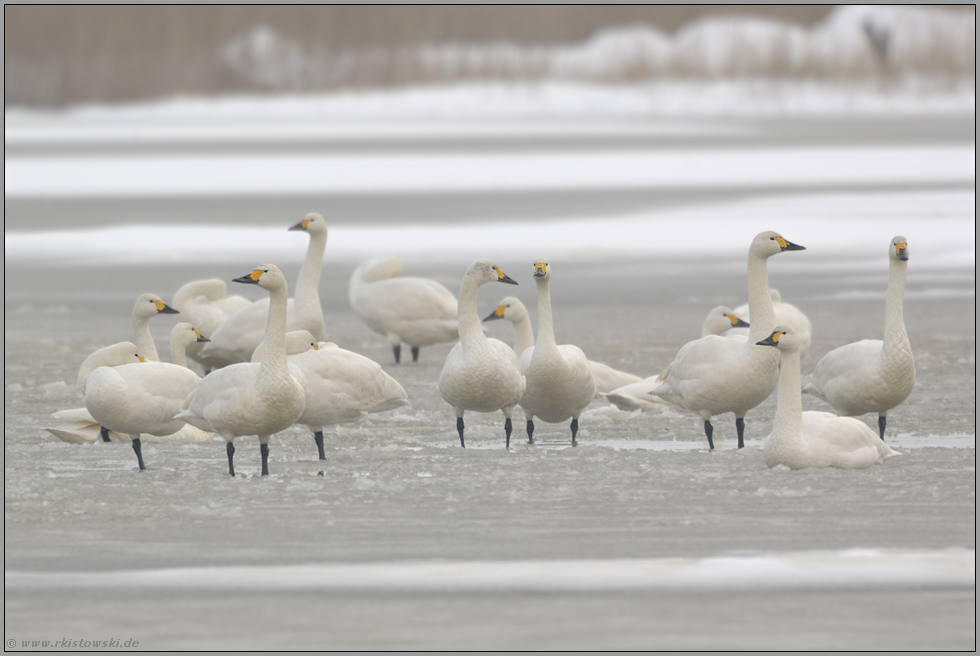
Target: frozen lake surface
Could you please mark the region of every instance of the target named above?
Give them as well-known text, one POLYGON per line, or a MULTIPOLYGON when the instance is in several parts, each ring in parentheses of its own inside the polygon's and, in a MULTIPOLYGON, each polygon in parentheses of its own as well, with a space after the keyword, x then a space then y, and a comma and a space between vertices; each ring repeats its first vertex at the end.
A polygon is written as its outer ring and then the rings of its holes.
MULTIPOLYGON (((973 128, 950 135, 948 117, 919 118, 892 140, 843 120, 820 124, 841 143, 876 141, 879 153, 894 145, 909 177, 882 182, 869 173, 858 189, 830 176, 782 187, 750 181, 728 189, 722 175, 685 190, 671 184, 666 203, 639 173, 633 192, 598 187, 581 196, 531 176, 532 192, 427 189, 405 202, 407 208, 441 207, 428 221, 396 220, 403 197, 379 192, 245 197, 109 190, 97 199, 14 193, 5 207, 5 638, 21 649, 27 640, 137 639, 141 648, 508 649, 973 649, 975 645, 975 173, 959 161, 972 154, 973 128), (707 452, 699 418, 674 410, 628 415, 597 398, 581 418, 580 447, 570 447, 568 425, 539 424, 534 447, 523 443, 521 428, 506 451, 501 416, 467 413, 467 450, 458 447, 453 413, 435 387, 449 344, 423 348, 419 362, 394 365, 389 345, 355 318, 347 301, 347 279, 361 257, 405 252, 406 274, 436 278, 455 292, 468 261, 490 256, 520 286, 481 289, 480 308, 485 316, 505 294, 521 297, 536 317, 530 259, 547 254, 555 267, 552 288, 557 340, 581 346, 590 358, 645 377, 661 371, 684 343, 696 337, 708 309, 745 302, 745 253, 752 235, 773 228, 809 250, 770 259, 770 284, 810 316, 814 342, 802 365, 804 378, 832 347, 882 335, 888 240, 905 233, 910 243, 905 319, 916 360, 917 384, 909 399, 889 414, 887 440, 904 455, 863 471, 767 469, 761 452, 776 405, 772 397, 746 416, 746 449, 735 450, 732 416, 715 418, 716 452, 707 452), (311 209, 330 216, 345 207, 331 227, 320 290, 329 339, 380 362, 407 390, 412 405, 329 431, 323 463, 306 428, 294 427, 272 438, 269 477, 260 477, 256 438, 237 439, 239 478, 228 477, 223 444, 145 443, 142 474, 127 444, 65 444, 44 431, 55 411, 82 405, 74 384, 79 364, 95 348, 132 337, 130 314, 135 297, 150 290, 169 300, 182 283, 199 278, 241 276, 261 261, 275 261, 294 281, 306 243, 285 229, 311 209), (924 135, 938 157, 917 174, 908 141, 924 135), (141 218, 136 227, 117 227, 126 215, 141 218), (222 211, 198 226, 210 206, 222 211)), ((778 122, 752 128, 799 154, 811 130, 778 122)), ((16 142, 41 167, 63 161, 64 139, 38 146, 16 142)), ((749 141, 736 131, 729 148, 746 153, 746 177, 761 172, 749 141)), ((115 158, 103 142, 76 144, 73 157, 115 158)), ((696 151, 703 133, 690 128, 670 138, 696 151)), ((158 344, 166 344, 173 317, 150 322, 158 344)), ((512 328, 494 321, 487 334, 511 343, 512 328)), ((504 148, 515 170, 528 163, 512 144, 504 148)), ((648 128, 645 161, 654 161, 659 143, 648 128)), ((410 155, 420 142, 385 145, 410 155)), ((848 150, 830 148, 829 168, 848 150)), ((803 409, 829 409, 806 396, 803 409)))

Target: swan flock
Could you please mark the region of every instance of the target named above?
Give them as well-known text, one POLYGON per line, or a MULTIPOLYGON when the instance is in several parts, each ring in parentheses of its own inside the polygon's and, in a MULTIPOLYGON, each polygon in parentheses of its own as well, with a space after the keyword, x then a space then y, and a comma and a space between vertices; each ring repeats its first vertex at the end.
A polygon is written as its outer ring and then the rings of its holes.
MULTIPOLYGON (((903 318, 903 297, 909 246, 903 235, 890 242, 884 340, 866 340, 837 348, 822 357, 803 392, 829 404, 837 413, 802 411, 800 360, 811 344, 812 325, 804 313, 769 287, 767 260, 777 254, 806 249, 768 230, 750 241, 747 261, 748 305, 733 311, 722 305, 710 311, 699 338, 684 345, 661 372, 645 379, 588 359, 579 346, 558 343, 551 296, 552 264, 542 257, 531 263, 537 298, 537 336, 526 305, 515 296, 505 297, 481 322, 477 292, 488 283, 518 284, 489 259, 473 261, 462 276, 458 297, 433 279, 402 277, 403 264, 397 256, 370 260, 354 268, 347 293, 352 310, 368 328, 386 338, 399 365, 402 344, 409 344, 416 367, 421 347, 453 341, 434 386, 455 415, 459 447, 466 447, 464 413, 503 413, 505 450, 510 450, 513 412, 520 405, 526 420, 527 444, 534 445, 535 420, 553 424, 570 421, 571 445, 576 446, 581 414, 598 398, 629 411, 671 409, 693 413, 701 418, 709 452, 715 448, 713 416, 734 413, 738 448, 744 448, 745 415, 777 391, 776 415, 764 451, 768 466, 863 468, 899 454, 884 443, 887 412, 908 399, 916 380, 912 352, 903 318), (515 346, 487 337, 482 322, 498 319, 514 324, 515 346), (878 414, 878 433, 852 416, 873 412, 878 414)), ((223 439, 229 475, 235 476, 235 438, 254 434, 259 440, 262 476, 269 473, 270 437, 300 423, 312 432, 320 461, 325 459, 323 429, 410 405, 410 398, 402 384, 376 361, 327 341, 328 325, 323 316, 319 288, 327 231, 323 216, 312 212, 290 229, 308 233, 309 244, 292 299, 285 276, 275 264, 263 264, 233 281, 265 289, 269 297, 256 303, 229 293, 220 277, 190 282, 177 291, 171 308, 156 294, 140 295, 132 312, 135 340, 99 349, 82 363, 77 382, 86 407, 54 414, 68 423, 45 430, 72 443, 131 442, 140 471, 144 469, 141 440, 179 440, 192 443, 223 439), (187 318, 171 332, 171 363, 161 362, 147 322, 164 313, 187 318), (188 367, 188 360, 205 371, 203 377, 188 367)))

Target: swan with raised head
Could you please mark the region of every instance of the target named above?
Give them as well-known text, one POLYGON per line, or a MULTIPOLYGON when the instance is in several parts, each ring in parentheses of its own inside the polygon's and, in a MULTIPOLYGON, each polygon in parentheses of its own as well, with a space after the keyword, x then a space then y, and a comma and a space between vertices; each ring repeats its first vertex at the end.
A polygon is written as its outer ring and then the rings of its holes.
POLYGON ((583 351, 575 345, 558 345, 554 333, 550 291, 551 268, 546 259, 537 259, 534 263, 534 275, 538 296, 538 332, 535 345, 523 351, 519 359, 521 371, 527 380, 526 388, 520 402, 527 419, 528 443, 533 443, 534 421, 535 416, 548 423, 559 423, 571 418, 572 446, 576 445, 579 417, 596 395, 596 386, 589 363, 583 351))
POLYGON ((396 364, 400 362, 401 342, 410 345, 413 362, 417 361, 420 348, 438 343, 453 342, 459 338, 458 323, 458 305, 456 297, 441 284, 433 280, 414 277, 402 277, 403 263, 398 257, 393 256, 382 259, 366 261, 357 267, 351 276, 349 286, 349 301, 354 312, 371 330, 387 338, 392 347, 396 364))
MULTIPOLYGON (((809 349, 812 339, 812 324, 806 315, 794 305, 784 302, 778 290, 770 288, 769 292, 772 303, 774 315, 777 324, 791 326, 795 331, 801 346, 800 351, 801 357, 805 355, 809 349)), ((734 309, 734 314, 746 321, 751 321, 748 303, 734 309)), ((744 335, 747 339, 749 331, 745 329, 733 327, 726 335, 744 335)))
POLYGON ((237 363, 210 373, 185 400, 177 417, 203 430, 213 432, 226 440, 229 473, 234 476, 234 438, 253 434, 259 436, 263 475, 267 475, 270 436, 293 425, 301 416, 305 407, 304 377, 300 369, 287 361, 286 335, 288 287, 285 278, 274 264, 259 265, 248 275, 238 278, 234 282, 258 285, 270 293, 270 301, 266 324, 266 347, 260 363, 237 363))
MULTIPOLYGON (((141 449, 142 436, 146 435, 161 438, 172 436, 185 427, 184 422, 174 418, 186 397, 196 388, 201 378, 184 365, 147 361, 140 363, 98 367, 85 377, 85 405, 92 418, 104 431, 130 439, 141 471, 145 469, 141 449)), ((189 331, 179 331, 195 333, 188 325, 189 331)))
POLYGON ((907 239, 903 236, 895 236, 888 245, 889 273, 885 306, 885 327, 883 340, 864 340, 839 347, 828 353, 818 362, 812 378, 802 391, 819 398, 831 405, 840 416, 855 416, 873 412, 878 414, 879 437, 884 440, 887 412, 902 403, 910 395, 915 383, 914 359, 904 322, 903 303, 907 263, 909 257, 907 239))
MULTIPOLYGON (((408 404, 407 395, 401 385, 375 362, 363 356, 341 348, 333 343, 319 342, 307 331, 293 331, 286 334, 286 347, 289 362, 299 367, 305 376, 306 405, 303 413, 296 423, 308 426, 313 433, 320 460, 325 460, 323 441, 323 428, 330 425, 361 421, 371 414, 393 410, 408 404)), ((259 361, 265 352, 264 341, 253 354, 253 361, 259 361)))
MULTIPOLYGON (((292 231, 305 231, 309 236, 309 246, 299 274, 295 291, 295 299, 288 300, 286 330, 308 330, 319 340, 326 340, 324 319, 318 291, 323 260, 327 238, 327 227, 323 217, 316 213, 309 213, 297 224, 288 229, 292 231)), ((236 363, 248 363, 255 349, 265 336, 270 299, 262 299, 232 314, 210 336, 211 342, 201 349, 199 359, 206 368, 211 370, 236 363)))
MULTIPOLYGON (((673 405, 650 393, 666 380, 665 371, 637 382, 625 385, 606 393, 606 398, 621 410, 630 412, 638 410, 648 411, 653 410, 663 410, 673 405)), ((710 311, 702 326, 701 337, 725 335, 727 331, 735 327, 748 328, 749 324, 735 315, 729 307, 719 306, 710 311)))
POLYGON ((776 410, 772 430, 764 445, 764 453, 767 466, 783 465, 793 469, 832 467, 847 469, 862 469, 899 454, 884 443, 871 428, 859 420, 823 412, 803 412, 800 387, 800 341, 793 328, 786 326, 779 326, 765 339, 757 345, 776 348, 781 357, 776 410))
POLYGON ((513 409, 520 401, 525 389, 525 379, 520 370, 517 356, 511 347, 498 340, 486 337, 481 327, 477 304, 478 289, 481 285, 492 282, 517 284, 489 260, 478 260, 469 266, 462 280, 459 296, 458 317, 460 341, 448 354, 438 382, 440 394, 455 410, 461 447, 465 448, 463 415, 465 411, 489 412, 502 411, 505 417, 506 448, 509 448, 513 409))
POLYGON ((779 357, 776 351, 756 344, 771 333, 775 323, 768 283, 767 258, 784 251, 805 250, 802 246, 791 243, 775 232, 767 231, 756 236, 749 247, 747 269, 749 305, 752 319, 749 338, 708 336, 686 344, 661 376, 665 381, 650 393, 682 408, 696 413, 704 420, 704 429, 710 449, 714 448, 710 418, 716 415, 731 412, 735 414, 739 448, 744 447, 744 417, 747 411, 761 404, 775 389, 778 378, 779 357))
MULTIPOLYGON (((535 344, 529 314, 524 304, 515 297, 505 297, 499 303, 493 312, 485 318, 483 322, 502 319, 509 321, 514 327, 516 338, 514 349, 519 357, 525 350, 535 344)), ((638 376, 617 370, 605 364, 589 360, 589 365, 595 381, 598 394, 605 394, 626 385, 639 382, 643 380, 638 376)))
POLYGON ((179 311, 169 306, 157 295, 151 293, 141 294, 134 306, 132 316, 137 346, 142 357, 150 361, 159 362, 160 358, 149 326, 149 319, 162 314, 179 314, 179 311))
MULTIPOLYGON (((213 335, 229 316, 251 305, 252 301, 242 296, 236 295, 228 296, 225 280, 214 278, 190 282, 182 286, 173 297, 173 305, 185 318, 201 332, 206 335, 213 335)), ((195 343, 187 348, 187 357, 203 366, 206 364, 199 355, 204 345, 195 343)))

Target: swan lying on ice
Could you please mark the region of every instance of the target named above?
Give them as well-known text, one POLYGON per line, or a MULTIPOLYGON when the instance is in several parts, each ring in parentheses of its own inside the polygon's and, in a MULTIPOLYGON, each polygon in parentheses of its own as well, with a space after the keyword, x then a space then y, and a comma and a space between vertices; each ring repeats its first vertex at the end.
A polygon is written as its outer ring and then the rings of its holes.
POLYGON ((768 284, 767 259, 778 253, 805 249, 786 240, 778 232, 762 232, 754 238, 749 249, 747 270, 749 303, 752 319, 749 338, 708 336, 684 345, 663 374, 664 382, 650 393, 701 416, 704 422, 704 429, 710 449, 714 449, 710 419, 715 415, 731 412, 735 414, 739 449, 744 446, 744 417, 747 411, 761 404, 775 389, 778 378, 779 355, 775 350, 758 346, 757 342, 769 335, 775 324, 768 284))
POLYGON ((392 256, 383 259, 366 261, 357 267, 350 278, 349 289, 349 301, 354 312, 373 331, 386 337, 392 346, 396 364, 400 362, 401 342, 411 346, 413 362, 417 361, 420 347, 459 340, 457 299, 449 290, 434 280, 401 276, 403 265, 398 257, 392 256))
POLYGON ((502 342, 485 336, 481 327, 477 306, 477 294, 480 286, 491 281, 517 285, 489 260, 477 260, 467 270, 461 284, 458 308, 459 341, 448 354, 438 382, 440 394, 455 410, 461 447, 465 448, 463 415, 466 410, 482 412, 502 411, 505 417, 506 448, 509 448, 513 409, 520 401, 525 389, 525 379, 520 370, 517 356, 511 348, 502 342))
MULTIPOLYGON (((514 350, 519 356, 528 348, 534 346, 534 338, 529 315, 525 306, 516 296, 503 298, 493 312, 485 318, 483 322, 501 319, 505 319, 513 324, 516 335, 514 350)), ((636 383, 642 380, 639 376, 616 370, 607 365, 589 360, 589 365, 596 385, 597 393, 604 394, 629 384, 636 383)))
POLYGON ((899 454, 888 446, 863 422, 849 417, 841 417, 825 412, 803 412, 800 388, 800 341, 792 327, 780 326, 769 336, 757 345, 776 348, 781 356, 776 412, 771 433, 764 446, 766 464, 770 467, 782 465, 795 469, 830 467, 849 469, 862 469, 899 454))
POLYGON ((904 323, 903 302, 908 254, 907 239, 903 236, 896 236, 889 244, 889 275, 885 307, 885 328, 883 340, 864 340, 839 347, 825 355, 817 364, 814 375, 803 391, 819 398, 831 405, 840 416, 855 416, 873 412, 877 412, 880 439, 884 439, 887 412, 902 403, 910 395, 915 383, 914 359, 904 323))

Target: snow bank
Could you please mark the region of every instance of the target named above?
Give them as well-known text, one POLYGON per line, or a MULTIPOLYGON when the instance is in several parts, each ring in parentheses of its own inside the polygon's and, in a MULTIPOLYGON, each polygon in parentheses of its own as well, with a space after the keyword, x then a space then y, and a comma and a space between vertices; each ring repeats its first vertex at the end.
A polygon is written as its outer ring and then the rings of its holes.
POLYGON ((717 593, 724 592, 767 591, 970 588, 975 586, 975 550, 912 551, 856 549, 852 550, 702 558, 668 558, 618 560, 482 561, 351 564, 333 564, 268 567, 184 568, 105 572, 5 573, 6 590, 88 589, 300 591, 511 592, 600 592, 609 591, 717 593))

